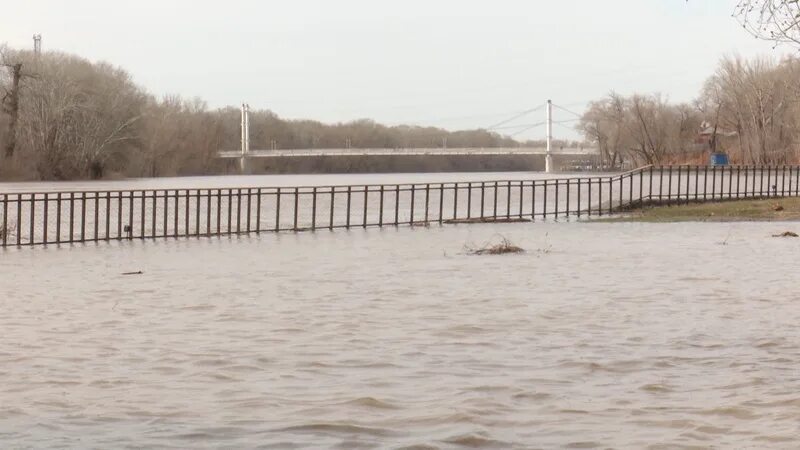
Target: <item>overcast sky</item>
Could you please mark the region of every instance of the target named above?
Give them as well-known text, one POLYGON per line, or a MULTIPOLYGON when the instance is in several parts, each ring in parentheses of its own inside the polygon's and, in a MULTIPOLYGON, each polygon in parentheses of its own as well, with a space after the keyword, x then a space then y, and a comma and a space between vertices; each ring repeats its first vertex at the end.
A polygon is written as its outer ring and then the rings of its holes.
MULTIPOLYGON (((471 0, 407 0, 399 1, 357 0, 139 0, 132 2, 101 0, 28 0, 4 3, 0 17, 0 41, 16 47, 32 46, 31 35, 41 32, 45 49, 76 53, 93 60, 105 60, 125 68, 152 93, 202 97, 213 107, 248 101, 253 108, 267 108, 284 117, 317 119, 328 123, 368 117, 388 124, 413 123, 451 128, 486 127, 517 112, 538 106, 548 98, 579 113, 587 102, 614 90, 622 93, 659 92, 676 101, 691 101, 723 55, 779 54, 789 49, 773 50, 769 44, 750 38, 731 16, 735 0, 471 0)), ((540 138, 544 129, 536 128, 523 137, 540 138)), ((570 135, 569 130, 560 127, 555 134, 570 135)), ((544 117, 535 116, 522 121, 537 122, 544 117)))

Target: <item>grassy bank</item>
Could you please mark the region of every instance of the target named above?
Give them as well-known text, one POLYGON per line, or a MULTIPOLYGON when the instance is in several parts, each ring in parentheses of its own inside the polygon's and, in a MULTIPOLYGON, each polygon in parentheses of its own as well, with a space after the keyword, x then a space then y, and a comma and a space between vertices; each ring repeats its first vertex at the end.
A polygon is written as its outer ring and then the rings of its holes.
POLYGON ((717 222, 730 221, 800 221, 800 198, 773 198, 758 200, 743 200, 689 204, 668 206, 650 206, 627 213, 623 216, 599 219, 595 220, 602 222, 717 222))

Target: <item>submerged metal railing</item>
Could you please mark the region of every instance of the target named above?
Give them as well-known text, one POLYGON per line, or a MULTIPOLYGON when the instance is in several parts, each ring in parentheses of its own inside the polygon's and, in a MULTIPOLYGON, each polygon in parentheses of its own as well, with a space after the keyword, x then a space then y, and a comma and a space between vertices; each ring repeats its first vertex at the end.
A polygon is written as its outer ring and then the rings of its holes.
POLYGON ((329 230, 344 228, 489 222, 527 221, 612 214, 648 203, 675 203, 800 195, 800 166, 757 167, 753 166, 649 166, 614 176, 586 176, 548 179, 377 185, 126 190, 20 193, 0 193, 0 247, 122 240, 214 236, 264 232, 329 230))

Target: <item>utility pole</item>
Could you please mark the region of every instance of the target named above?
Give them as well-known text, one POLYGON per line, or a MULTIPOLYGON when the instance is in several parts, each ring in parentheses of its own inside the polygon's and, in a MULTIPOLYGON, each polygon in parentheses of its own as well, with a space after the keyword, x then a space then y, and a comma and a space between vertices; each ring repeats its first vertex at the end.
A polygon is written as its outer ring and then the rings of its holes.
POLYGON ((34 45, 34 53, 37 57, 41 55, 41 44, 42 38, 41 34, 35 34, 33 35, 34 45))
POLYGON ((246 170, 246 159, 249 153, 249 105, 243 102, 241 109, 241 147, 240 170, 243 174, 246 170))
POLYGON ((546 142, 546 152, 545 165, 546 173, 551 173, 553 170, 553 161, 551 152, 552 148, 552 104, 551 100, 547 100, 547 114, 546 121, 547 125, 546 127, 547 131, 546 142))

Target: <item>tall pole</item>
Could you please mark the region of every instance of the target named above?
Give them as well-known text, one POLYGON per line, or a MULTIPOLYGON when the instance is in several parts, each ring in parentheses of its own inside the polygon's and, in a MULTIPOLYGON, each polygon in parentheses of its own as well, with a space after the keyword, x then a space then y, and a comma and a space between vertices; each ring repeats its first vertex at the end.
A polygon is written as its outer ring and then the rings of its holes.
POLYGON ((246 170, 246 161, 249 151, 249 105, 243 102, 241 109, 241 147, 240 166, 240 170, 243 174, 246 170))
POLYGON ((547 100, 547 104, 546 131, 547 134, 546 139, 546 158, 545 165, 546 173, 551 173, 553 169, 552 148, 552 104, 551 100, 547 100))
POLYGON ((40 56, 41 52, 41 42, 42 38, 41 34, 35 34, 33 35, 34 45, 34 53, 36 57, 40 56))

